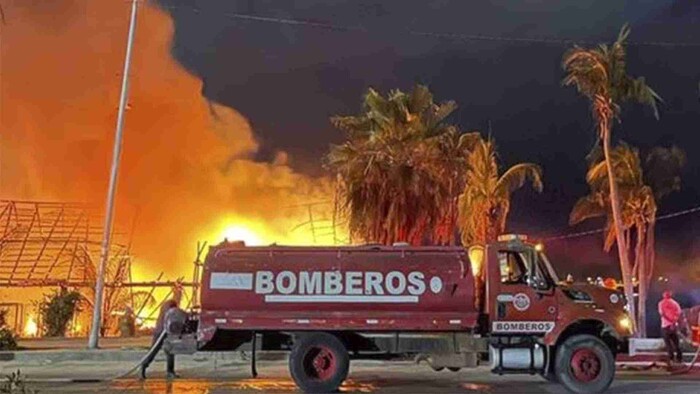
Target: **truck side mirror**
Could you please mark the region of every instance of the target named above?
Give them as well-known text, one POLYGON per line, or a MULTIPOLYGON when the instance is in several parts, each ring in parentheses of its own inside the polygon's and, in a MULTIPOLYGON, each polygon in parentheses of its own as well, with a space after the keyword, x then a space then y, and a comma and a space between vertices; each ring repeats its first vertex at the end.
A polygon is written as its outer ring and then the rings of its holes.
POLYGON ((538 278, 528 278, 527 283, 529 287, 533 289, 536 294, 538 299, 540 299, 545 295, 550 294, 549 288, 545 282, 538 278))
POLYGON ((549 290, 549 286, 547 282, 541 278, 536 277, 528 280, 528 284, 535 290, 538 291, 545 291, 549 290))

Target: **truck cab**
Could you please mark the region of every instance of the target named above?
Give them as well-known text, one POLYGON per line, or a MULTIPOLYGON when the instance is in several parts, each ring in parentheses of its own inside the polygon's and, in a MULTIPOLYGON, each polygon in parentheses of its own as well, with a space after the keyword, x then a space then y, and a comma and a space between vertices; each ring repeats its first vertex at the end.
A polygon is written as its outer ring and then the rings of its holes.
POLYGON ((542 244, 530 243, 523 235, 503 235, 494 243, 470 248, 469 255, 475 275, 482 274, 485 286, 481 291, 485 293, 483 309, 482 330, 489 338, 491 362, 495 373, 541 373, 546 379, 559 381, 573 392, 597 392, 605 390, 613 380, 615 355, 625 349, 627 340, 632 334, 632 326, 624 297, 621 293, 594 285, 569 283, 560 280, 547 257, 542 244))

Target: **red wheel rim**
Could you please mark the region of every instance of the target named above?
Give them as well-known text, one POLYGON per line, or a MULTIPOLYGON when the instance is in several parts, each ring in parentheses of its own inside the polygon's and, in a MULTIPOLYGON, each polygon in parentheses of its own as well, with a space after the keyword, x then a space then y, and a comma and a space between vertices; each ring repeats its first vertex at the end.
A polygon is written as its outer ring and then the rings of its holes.
POLYGON ((331 379, 335 373, 337 368, 337 363, 334 353, 328 348, 324 346, 317 346, 308 350, 304 357, 303 365, 307 376, 313 379, 323 381, 331 379))
POLYGON ((578 349, 572 354, 570 365, 573 375, 578 381, 585 382, 590 382, 596 379, 600 375, 601 369, 601 362, 599 357, 593 350, 586 348, 578 349))

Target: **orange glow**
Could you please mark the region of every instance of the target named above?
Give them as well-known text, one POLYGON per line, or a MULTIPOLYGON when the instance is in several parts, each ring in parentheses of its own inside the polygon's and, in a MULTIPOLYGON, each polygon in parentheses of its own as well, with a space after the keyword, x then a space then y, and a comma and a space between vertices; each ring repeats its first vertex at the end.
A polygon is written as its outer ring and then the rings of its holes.
POLYGON ((613 278, 606 278, 603 283, 605 288, 612 289, 616 289, 618 285, 616 280, 613 278))
MULTIPOLYGON (((209 380, 179 379, 174 381, 156 380, 151 379, 141 382, 139 389, 143 390, 149 393, 179 393, 221 391, 237 391, 242 390, 260 392, 298 392, 298 389, 294 382, 291 378, 275 378, 277 377, 263 378, 259 377, 254 379, 242 379, 224 382, 213 380, 209 380)), ((375 391, 377 387, 374 383, 368 382, 357 382, 350 379, 344 381, 339 390, 341 392, 353 392, 370 393, 375 391)), ((127 380, 116 380, 110 387, 117 390, 133 390, 134 386, 134 382, 127 380)))
MULTIPOLYGON (((136 320, 137 326, 141 327, 142 328, 155 328, 157 322, 155 318, 151 318, 147 319, 137 318, 136 320)), ((151 311, 142 313, 143 316, 148 316, 148 315, 151 311)))
POLYGON ((31 314, 28 318, 23 331, 23 335, 26 337, 36 337, 38 334, 38 326, 36 322, 35 317, 31 314))
MULTIPOLYGON (((329 179, 310 177, 294 171, 286 162, 304 159, 277 152, 277 160, 267 164, 250 159, 261 147, 245 115, 202 97, 202 81, 185 70, 171 55, 174 27, 170 15, 148 2, 140 2, 128 109, 126 119, 115 215, 115 226, 127 232, 134 225, 132 249, 134 280, 152 280, 162 271, 165 279, 191 278, 196 241, 221 242, 226 235, 243 239, 249 244, 287 243, 292 244, 330 244, 335 240, 330 236, 311 232, 309 227, 292 228, 309 220, 310 214, 303 203, 332 200, 333 188, 329 179)), ((121 1, 57 0, 48 3, 19 1, 2 4, 7 23, 2 28, 0 101, 3 105, 0 120, 3 137, 0 141, 0 194, 5 198, 89 202, 102 209, 107 187, 130 4, 121 1)), ((313 212, 314 220, 329 219, 332 203, 313 212)))
POLYGON ((483 263, 485 251, 483 246, 476 245, 469 248, 468 251, 468 255, 471 265, 473 275, 482 274, 483 263))
POLYGON ((230 225, 224 229, 221 235, 221 239, 225 239, 229 241, 244 241, 246 245, 254 246, 258 246, 263 244, 263 242, 259 236, 254 232, 248 228, 244 226, 238 225, 230 225))

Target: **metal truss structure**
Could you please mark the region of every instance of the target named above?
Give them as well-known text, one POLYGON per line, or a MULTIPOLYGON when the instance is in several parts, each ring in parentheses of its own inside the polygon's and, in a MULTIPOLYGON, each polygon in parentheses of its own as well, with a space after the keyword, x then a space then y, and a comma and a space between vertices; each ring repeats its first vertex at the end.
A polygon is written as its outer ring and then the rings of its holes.
POLYGON ((308 220, 301 223, 292 228, 291 233, 302 228, 307 228, 310 230, 313 244, 322 243, 327 243, 329 238, 334 245, 341 245, 350 243, 349 236, 346 238, 342 236, 344 228, 348 222, 342 219, 333 201, 319 201, 287 207, 290 209, 303 209, 308 216, 308 220))
MULTIPOLYGON (((95 209, 84 204, 57 202, 20 201, 0 200, 0 287, 60 286, 83 287, 92 284, 96 275, 93 260, 99 256, 102 218, 95 209)), ((130 271, 130 261, 127 247, 115 241, 111 246, 109 267, 118 271, 130 271)), ((123 234, 114 233, 116 241, 123 234)))
MULTIPOLYGON (((91 303, 94 297, 95 269, 100 254, 103 218, 99 210, 85 204, 78 203, 0 200, 0 288, 69 288, 78 289, 86 302, 91 303)), ((161 305, 178 287, 183 293, 187 308, 197 308, 197 285, 201 264, 200 257, 204 250, 205 244, 198 245, 197 260, 194 264, 193 282, 186 282, 181 278, 175 281, 163 279, 163 272, 153 281, 136 282, 132 281, 132 261, 125 233, 115 230, 113 234, 108 263, 105 269, 105 284, 103 328, 109 326, 108 321, 113 318, 112 314, 128 306, 144 320, 153 320, 161 305), (160 300, 155 299, 157 288, 170 288, 170 292, 160 300), (157 306, 153 308, 146 308, 148 304, 157 306)), ((8 324, 17 332, 21 332, 28 306, 18 302, 0 303, 0 309, 7 311, 8 324)))

